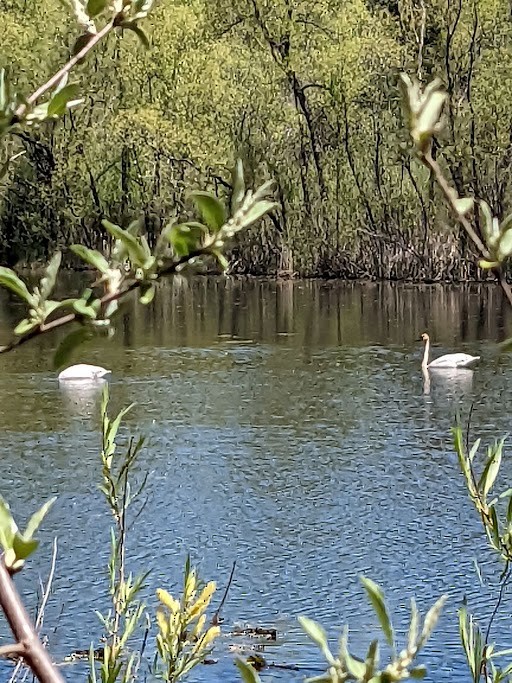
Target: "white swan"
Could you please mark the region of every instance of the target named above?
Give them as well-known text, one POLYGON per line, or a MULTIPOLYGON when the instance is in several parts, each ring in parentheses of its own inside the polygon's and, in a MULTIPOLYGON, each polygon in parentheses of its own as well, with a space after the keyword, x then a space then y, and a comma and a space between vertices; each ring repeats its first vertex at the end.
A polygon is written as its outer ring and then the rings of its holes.
POLYGON ((101 379, 106 375, 112 372, 100 366, 85 364, 78 364, 69 367, 62 371, 58 376, 59 381, 79 381, 83 380, 92 381, 96 381, 101 379))
POLYGON ((422 369, 429 368, 437 369, 450 368, 468 368, 478 361, 480 357, 476 357, 463 353, 457 353, 444 355, 436 359, 429 363, 430 338, 426 332, 421 335, 421 340, 425 342, 425 347, 422 365, 422 369))

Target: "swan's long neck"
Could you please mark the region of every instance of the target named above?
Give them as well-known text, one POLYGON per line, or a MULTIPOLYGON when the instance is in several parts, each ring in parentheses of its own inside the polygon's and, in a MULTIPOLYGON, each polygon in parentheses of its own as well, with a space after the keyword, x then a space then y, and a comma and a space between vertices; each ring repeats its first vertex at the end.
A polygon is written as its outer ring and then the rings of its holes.
POLYGON ((427 338, 425 342, 424 354, 423 358, 422 365, 423 368, 427 368, 428 364, 429 355, 429 351, 430 341, 428 337, 427 338))

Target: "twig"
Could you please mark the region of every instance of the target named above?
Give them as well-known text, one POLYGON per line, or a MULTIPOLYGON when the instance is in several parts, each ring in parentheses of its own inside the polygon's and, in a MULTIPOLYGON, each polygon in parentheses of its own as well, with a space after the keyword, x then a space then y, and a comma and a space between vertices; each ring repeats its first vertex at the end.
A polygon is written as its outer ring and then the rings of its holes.
POLYGON ((57 86, 64 76, 70 72, 77 64, 81 60, 107 35, 116 27, 116 17, 109 22, 96 34, 92 34, 90 39, 85 46, 45 83, 38 88, 32 95, 28 97, 27 101, 19 106, 15 112, 15 119, 22 120, 28 109, 43 95, 54 87, 57 86))
POLYGON ((8 657, 6 658, 15 657, 23 657, 25 654, 25 646, 20 643, 13 643, 13 644, 2 646, 0 646, 0 657, 8 657))
POLYGON ((226 599, 233 579, 236 566, 236 559, 233 564, 228 582, 223 596, 218 608, 212 617, 211 622, 212 625, 215 626, 219 625, 219 619, 221 610, 224 604, 226 599))
MULTIPOLYGON (((433 175, 455 217, 462 226, 480 253, 481 256, 487 260, 491 260, 491 255, 479 236, 466 216, 460 213, 457 209, 456 202, 459 198, 455 190, 450 186, 437 162, 432 156, 430 150, 420 154, 420 158, 433 175)), ((501 268, 496 267, 491 270, 496 276, 509 303, 512 307, 512 290, 510 286, 507 282, 504 274, 501 268)))
POLYGON ((5 615, 16 641, 24 649, 23 657, 41 683, 64 683, 64 679, 54 667, 49 655, 41 642, 26 610, 2 555, 0 559, 0 605, 5 615))
POLYGON ((487 646, 487 642, 488 643, 493 622, 497 613, 503 598, 505 588, 510 578, 511 573, 511 569, 508 565, 502 580, 497 601, 489 621, 485 636, 485 642, 487 646))

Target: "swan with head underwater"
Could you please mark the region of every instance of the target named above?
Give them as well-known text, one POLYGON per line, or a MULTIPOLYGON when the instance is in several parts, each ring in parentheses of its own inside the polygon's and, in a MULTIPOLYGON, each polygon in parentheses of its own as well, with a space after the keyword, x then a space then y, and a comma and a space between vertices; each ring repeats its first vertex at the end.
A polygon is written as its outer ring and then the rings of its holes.
POLYGON ((464 353, 457 353, 444 355, 434 360, 429 363, 430 338, 426 332, 421 335, 421 340, 425 342, 424 354, 422 364, 422 369, 446 369, 467 368, 471 367, 480 360, 480 356, 474 356, 464 353))
POLYGON ((58 378, 59 381, 82 381, 95 382, 104 379, 105 375, 110 374, 111 371, 99 366, 80 363, 69 367, 59 373, 58 378))

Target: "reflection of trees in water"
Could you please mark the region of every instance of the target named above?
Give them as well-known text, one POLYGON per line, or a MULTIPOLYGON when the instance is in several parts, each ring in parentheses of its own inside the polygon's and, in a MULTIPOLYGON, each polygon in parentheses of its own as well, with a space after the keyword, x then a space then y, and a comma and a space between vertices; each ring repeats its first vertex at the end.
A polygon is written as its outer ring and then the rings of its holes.
POLYGON ((501 291, 497 287, 481 285, 451 286, 429 286, 307 281, 272 281, 211 278, 197 278, 193 280, 166 283, 150 308, 144 308, 133 303, 126 314, 130 319, 130 330, 124 338, 131 345, 141 343, 141 337, 150 338, 156 345, 185 346, 202 346, 226 337, 271 343, 283 336, 288 336, 287 344, 305 348, 320 345, 363 345, 371 343, 409 345, 426 329, 435 341, 449 345, 454 342, 481 339, 502 340, 506 335, 507 314, 501 291))
MULTIPOLYGON (((167 347, 206 347, 229 339, 293 345, 303 352, 318 346, 361 346, 377 343, 385 345, 412 346, 422 331, 428 330, 434 342, 450 347, 455 343, 480 339, 503 340, 508 334, 507 325, 510 317, 500 289, 491 285, 433 286, 380 283, 345 283, 334 281, 271 281, 251 279, 197 277, 193 279, 179 278, 160 284, 159 294, 149 307, 140 306, 134 299, 127 303, 117 323, 117 333, 109 347, 131 349, 150 346, 167 347)), ((4 293, 0 291, 0 336, 17 323, 21 312, 4 293)), ((37 353, 55 348, 56 336, 38 339, 37 353)), ((98 354, 102 342, 92 344, 91 348, 98 354)), ((26 351, 32 359, 35 353, 33 348, 26 351)))

